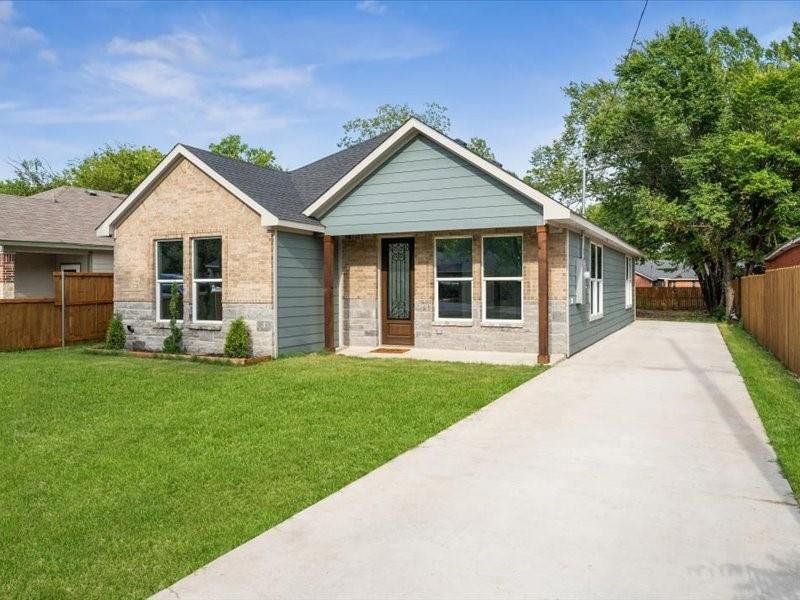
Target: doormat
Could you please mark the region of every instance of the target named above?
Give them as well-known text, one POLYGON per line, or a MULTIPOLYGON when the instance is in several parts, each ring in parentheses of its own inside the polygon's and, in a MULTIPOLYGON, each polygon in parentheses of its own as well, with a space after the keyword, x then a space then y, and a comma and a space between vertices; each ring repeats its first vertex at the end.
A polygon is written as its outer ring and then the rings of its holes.
POLYGON ((378 348, 369 352, 374 353, 398 354, 409 352, 409 348, 378 348))

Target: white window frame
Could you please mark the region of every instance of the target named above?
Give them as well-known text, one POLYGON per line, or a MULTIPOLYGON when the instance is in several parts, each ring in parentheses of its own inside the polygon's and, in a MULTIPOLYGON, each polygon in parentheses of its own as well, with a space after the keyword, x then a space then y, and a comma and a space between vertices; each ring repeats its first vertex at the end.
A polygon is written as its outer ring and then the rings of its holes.
MULTIPOLYGON (((162 319, 160 316, 161 312, 160 307, 161 298, 160 293, 160 284, 165 283, 174 283, 183 284, 184 290, 184 299, 185 297, 185 273, 182 273, 183 279, 179 280, 173 279, 159 279, 158 276, 160 267, 159 262, 159 255, 158 244, 164 242, 184 242, 183 238, 167 238, 163 239, 155 240, 155 244, 154 248, 155 254, 155 267, 154 271, 155 283, 155 310, 156 321, 160 323, 168 323, 170 319, 162 319)), ((183 271, 183 251, 182 249, 181 262, 183 271)), ((179 319, 175 323, 183 323, 183 319, 179 319)))
POLYGON ((471 235, 454 235, 452 236, 442 236, 434 237, 433 259, 434 263, 434 322, 439 323, 473 323, 472 308, 474 299, 473 294, 473 278, 474 258, 473 239, 471 235), (471 275, 468 277, 438 277, 437 245, 438 241, 445 239, 468 239, 470 242, 470 253, 471 275), (450 317, 440 318, 439 313, 439 304, 438 289, 440 281, 470 281, 470 318, 456 318, 450 317))
POLYGON ((603 297, 604 293, 604 280, 605 259, 604 246, 601 244, 596 244, 590 241, 590 262, 589 266, 590 276, 589 283, 590 305, 590 321, 603 317, 604 303, 603 297), (600 257, 600 274, 596 275, 594 267, 595 247, 600 257), (598 292, 597 296, 598 300, 597 305, 595 305, 595 286, 598 292))
POLYGON ((524 324, 524 267, 525 263, 524 256, 524 236, 520 233, 499 233, 481 236, 481 277, 482 295, 481 299, 482 309, 482 324, 493 325, 497 325, 516 326, 524 324), (521 246, 521 275, 517 277, 486 277, 485 272, 485 260, 484 243, 487 238, 499 238, 502 237, 519 237, 521 246), (487 281, 520 281, 520 319, 516 320, 504 319, 488 319, 486 315, 487 303, 487 298, 486 287, 487 281))
POLYGON ((198 284, 207 283, 218 283, 223 287, 223 278, 195 278, 196 244, 197 241, 212 239, 220 239, 220 260, 222 272, 224 276, 224 270, 222 264, 223 253, 222 242, 222 236, 218 235, 212 235, 210 236, 197 237, 191 239, 192 264, 191 268, 192 282, 192 322, 199 324, 221 324, 223 321, 221 317, 219 320, 199 320, 197 317, 197 290, 198 284))
POLYGON ((633 305, 633 287, 634 258, 626 256, 625 259, 625 308, 630 309, 633 305))

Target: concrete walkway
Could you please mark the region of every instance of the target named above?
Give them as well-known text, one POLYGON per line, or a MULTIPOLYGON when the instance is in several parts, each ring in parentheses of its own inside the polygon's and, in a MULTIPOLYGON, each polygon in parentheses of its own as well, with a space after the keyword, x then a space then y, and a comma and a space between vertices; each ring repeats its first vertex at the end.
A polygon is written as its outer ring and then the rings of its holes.
POLYGON ((715 325, 640 321, 556 366, 477 413, 159 593, 158 598, 660 598, 800 598, 800 512, 778 468, 758 417, 715 325))

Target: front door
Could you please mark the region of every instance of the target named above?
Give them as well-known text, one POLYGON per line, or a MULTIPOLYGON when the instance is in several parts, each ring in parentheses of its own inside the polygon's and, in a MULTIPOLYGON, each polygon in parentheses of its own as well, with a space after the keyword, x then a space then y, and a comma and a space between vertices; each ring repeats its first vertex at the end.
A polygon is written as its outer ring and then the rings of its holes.
POLYGON ((414 238, 389 238, 382 240, 382 267, 381 271, 382 291, 382 343, 393 345, 414 345, 414 311, 413 307, 414 291, 414 238))

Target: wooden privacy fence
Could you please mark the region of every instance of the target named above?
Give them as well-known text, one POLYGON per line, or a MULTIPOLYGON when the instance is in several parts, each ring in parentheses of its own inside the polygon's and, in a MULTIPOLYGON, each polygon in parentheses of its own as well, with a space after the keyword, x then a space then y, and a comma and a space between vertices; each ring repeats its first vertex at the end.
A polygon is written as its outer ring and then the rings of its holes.
MULTIPOLYGON (((54 298, 25 298, 9 300, 0 300, 0 350, 49 347, 62 345, 61 273, 56 271, 53 275, 54 298)), ((102 339, 113 311, 113 273, 66 273, 64 282, 65 304, 63 327, 64 344, 102 339)))
POLYGON ((705 306, 701 288, 639 287, 636 291, 636 308, 646 310, 703 310, 705 306))
POLYGON ((791 267, 766 271, 766 274, 741 277, 739 284, 739 307, 742 324, 755 338, 791 370, 800 374, 800 267, 791 267))

